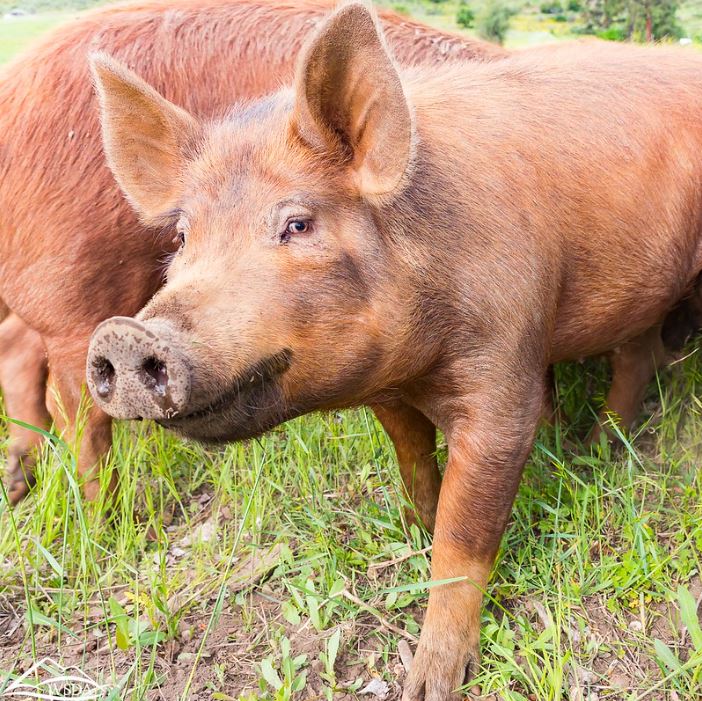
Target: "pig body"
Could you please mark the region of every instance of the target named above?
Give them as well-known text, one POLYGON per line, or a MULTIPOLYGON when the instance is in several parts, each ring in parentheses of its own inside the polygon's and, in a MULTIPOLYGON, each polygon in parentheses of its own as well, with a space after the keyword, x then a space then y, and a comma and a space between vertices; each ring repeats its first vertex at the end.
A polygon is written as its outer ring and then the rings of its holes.
POLYGON ((89 386, 98 405, 116 417, 151 417, 185 435, 205 440, 226 440, 256 434, 285 419, 314 410, 368 403, 375 407, 425 498, 438 502, 432 558, 432 579, 453 581, 432 588, 418 650, 404 689, 404 701, 447 701, 477 664, 481 599, 540 416, 549 363, 645 344, 674 304, 690 289, 702 267, 702 56, 668 49, 616 45, 570 46, 513 56, 495 64, 447 66, 396 71, 371 12, 362 5, 347 5, 333 15, 301 55, 293 89, 233 111, 223 119, 205 123, 167 101, 127 69, 102 56, 94 59, 107 157, 115 177, 145 222, 171 227, 182 246, 168 269, 168 281, 137 317, 108 320, 95 331, 88 360, 89 386), (442 483, 427 453, 438 426, 448 441, 448 463, 442 483))
MULTIPOLYGON (((309 0, 291 5, 265 0, 176 0, 138 3, 99 9, 53 32, 25 54, 2 69, 0 79, 0 296, 14 313, 1 328, 0 373, 9 415, 41 427, 50 422, 43 400, 47 353, 53 387, 59 392, 64 411, 55 405, 55 393, 49 392, 49 404, 60 427, 74 420, 81 395, 88 338, 97 323, 114 314, 134 314, 160 286, 165 261, 174 249, 171 239, 141 225, 119 192, 103 159, 96 108, 86 58, 89 51, 105 49, 142 73, 170 98, 201 117, 224 114, 232 102, 265 94, 292 78, 295 59, 303 40, 331 7, 326 1, 309 0)), ((506 54, 500 47, 437 31, 388 11, 382 15, 397 57, 405 63, 496 59, 506 54)), ((7 483, 12 501, 24 496, 38 434, 13 425, 7 483)), ((110 418, 94 408, 90 413, 78 459, 81 474, 93 467, 110 446, 110 418)), ((96 493, 93 484, 86 494, 96 493)))

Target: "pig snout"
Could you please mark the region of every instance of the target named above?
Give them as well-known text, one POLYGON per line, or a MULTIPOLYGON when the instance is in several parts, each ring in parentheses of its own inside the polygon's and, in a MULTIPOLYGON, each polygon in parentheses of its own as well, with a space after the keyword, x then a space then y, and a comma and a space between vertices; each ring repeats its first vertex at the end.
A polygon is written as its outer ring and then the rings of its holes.
POLYGON ((190 397, 191 380, 189 367, 176 345, 175 333, 168 325, 155 320, 144 323, 128 317, 113 317, 100 324, 96 329, 91 339, 87 362, 87 379, 89 391, 99 407, 114 418, 125 419, 147 418, 156 420, 173 418, 183 411, 190 397))

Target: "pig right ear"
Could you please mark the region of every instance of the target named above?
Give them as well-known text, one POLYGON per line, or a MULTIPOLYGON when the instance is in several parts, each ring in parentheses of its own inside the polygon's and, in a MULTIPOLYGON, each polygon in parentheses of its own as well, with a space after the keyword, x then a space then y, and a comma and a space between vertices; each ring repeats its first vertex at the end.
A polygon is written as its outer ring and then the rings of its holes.
POLYGON ((412 116, 399 75, 386 47, 382 31, 372 10, 361 4, 347 4, 332 14, 306 49, 298 63, 294 123, 301 138, 314 149, 331 155, 347 165, 361 194, 369 199, 380 199, 391 196, 400 189, 409 169, 413 153, 414 130, 412 116))
POLYGON ((107 162, 121 188, 144 222, 148 224, 158 224, 164 214, 175 206, 182 192, 182 175, 186 161, 185 150, 197 131, 197 122, 191 115, 168 101, 128 68, 105 55, 99 53, 91 56, 90 64, 100 104, 103 141, 107 162))

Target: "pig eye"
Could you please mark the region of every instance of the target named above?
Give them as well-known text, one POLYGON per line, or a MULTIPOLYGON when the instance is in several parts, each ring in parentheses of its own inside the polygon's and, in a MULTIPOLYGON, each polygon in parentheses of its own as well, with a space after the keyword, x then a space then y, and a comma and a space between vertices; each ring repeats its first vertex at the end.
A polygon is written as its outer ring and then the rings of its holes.
POLYGON ((311 229, 311 224, 309 221, 298 219, 287 221, 287 223, 284 232, 281 234, 280 239, 282 243, 286 243, 290 240, 292 236, 308 233, 311 229))
POLYGON ((291 234, 295 234, 304 233, 308 231, 309 227, 309 223, 305 221, 299 220, 295 220, 288 223, 286 231, 291 234))

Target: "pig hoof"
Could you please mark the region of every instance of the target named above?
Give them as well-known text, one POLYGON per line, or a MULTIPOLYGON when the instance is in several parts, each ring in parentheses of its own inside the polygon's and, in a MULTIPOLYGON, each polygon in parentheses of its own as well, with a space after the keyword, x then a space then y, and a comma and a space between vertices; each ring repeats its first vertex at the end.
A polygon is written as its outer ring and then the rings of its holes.
POLYGON ((5 490, 8 500, 11 505, 15 505, 27 495, 36 482, 36 478, 32 470, 22 465, 22 458, 18 458, 10 461, 16 463, 6 469, 4 477, 5 490))
POLYGON ((404 686, 402 701, 458 701, 463 695, 457 690, 462 686, 477 672, 479 665, 479 652, 477 648, 461 649, 461 645, 452 646, 446 641, 443 645, 437 641, 428 645, 420 641, 410 671, 404 686))

